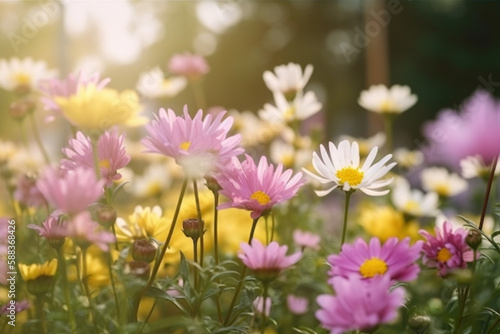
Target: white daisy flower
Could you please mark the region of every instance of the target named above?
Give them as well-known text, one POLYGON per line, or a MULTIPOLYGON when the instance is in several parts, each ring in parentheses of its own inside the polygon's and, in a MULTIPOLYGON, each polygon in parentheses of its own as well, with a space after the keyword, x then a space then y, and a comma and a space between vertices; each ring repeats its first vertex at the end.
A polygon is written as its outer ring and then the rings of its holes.
POLYGON ((316 175, 308 170, 303 169, 306 173, 321 183, 331 187, 326 190, 315 191, 318 196, 325 196, 333 190, 339 187, 346 192, 352 191, 359 189, 366 194, 372 196, 379 196, 387 194, 390 190, 376 190, 388 185, 392 182, 392 178, 380 180, 396 165, 395 161, 386 166, 385 164, 391 159, 392 155, 388 154, 377 163, 372 165, 379 149, 375 146, 370 152, 360 168, 360 162, 359 147, 357 142, 350 143, 349 141, 345 140, 339 143, 338 148, 331 142, 329 142, 329 153, 323 145, 320 145, 321 158, 316 152, 313 152, 313 166, 320 176, 316 175))
POLYGON ((414 105, 417 101, 417 96, 411 93, 409 86, 394 85, 390 89, 383 85, 373 85, 367 90, 362 91, 358 101, 359 105, 368 110, 379 113, 395 114, 399 114, 405 111, 414 105))
MULTIPOLYGON (((486 166, 481 156, 477 155, 475 156, 469 156, 465 158, 460 161, 461 173, 464 178, 469 179, 477 177, 481 177, 485 178, 489 176, 490 172, 490 166, 486 166)), ((498 175, 500 172, 500 160, 499 158, 495 171, 495 175, 498 175)))
POLYGON ((243 147, 252 147, 260 144, 264 144, 268 143, 282 133, 285 128, 283 124, 278 123, 266 122, 260 119, 255 113, 248 111, 244 111, 240 112, 236 110, 232 110, 227 114, 233 117, 234 121, 232 131, 241 134, 243 147))
POLYGON ((424 169, 421 173, 422 188, 427 191, 432 191, 443 197, 448 197, 456 195, 466 190, 468 186, 468 183, 456 173, 449 173, 447 169, 439 167, 432 167, 424 169))
POLYGON ((438 209, 439 201, 439 197, 437 193, 433 192, 424 193, 417 189, 411 189, 410 185, 406 179, 402 178, 398 178, 393 188, 392 195, 392 201, 394 205, 398 210, 410 215, 418 217, 425 216, 435 216, 439 213, 438 209))
POLYGON ((56 71, 48 69, 46 63, 43 61, 35 61, 30 58, 25 58, 21 60, 15 57, 9 60, 1 59, 0 62, 0 87, 8 91, 23 93, 28 93, 36 89, 39 81, 52 78, 56 75, 56 71))
POLYGON ((422 152, 418 150, 409 150, 406 148, 397 148, 394 152, 394 158, 400 167, 407 168, 409 169, 418 166, 424 162, 424 156, 422 152))
POLYGON ((300 65, 291 62, 286 65, 281 65, 274 68, 274 73, 270 71, 264 71, 263 78, 267 87, 274 93, 280 92, 284 94, 293 98, 295 94, 302 91, 312 75, 313 70, 313 66, 310 64, 306 66, 303 73, 300 65))
POLYGON ((277 164, 281 163, 287 168, 301 168, 307 165, 310 161, 310 157, 312 153, 307 147, 299 148, 287 142, 280 140, 276 140, 271 143, 270 148, 270 157, 273 162, 277 164))
POLYGON ((386 135, 382 132, 378 132, 373 136, 366 138, 356 138, 346 135, 340 137, 341 141, 342 140, 356 141, 358 143, 359 147, 360 154, 362 157, 367 156, 370 151, 375 147, 381 147, 385 144, 386 140, 386 135))
POLYGON ((318 101, 314 92, 310 91, 305 94, 298 93, 290 103, 282 93, 274 93, 274 99, 276 106, 269 104, 265 104, 263 109, 259 111, 259 116, 265 121, 276 123, 286 123, 295 120, 303 120, 317 113, 322 108, 322 104, 318 101))
POLYGON ((145 97, 150 98, 173 97, 180 93, 187 85, 187 79, 182 76, 174 76, 167 78, 165 78, 164 74, 158 66, 148 71, 144 72, 140 74, 138 82, 136 86, 137 90, 145 97))

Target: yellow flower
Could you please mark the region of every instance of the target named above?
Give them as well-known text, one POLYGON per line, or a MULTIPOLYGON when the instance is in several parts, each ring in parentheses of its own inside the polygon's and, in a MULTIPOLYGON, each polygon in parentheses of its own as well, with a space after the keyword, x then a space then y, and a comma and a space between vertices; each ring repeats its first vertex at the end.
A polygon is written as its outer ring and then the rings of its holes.
POLYGON ((58 264, 57 259, 54 259, 49 262, 48 261, 42 264, 34 264, 28 265, 19 263, 19 269, 21 273, 22 277, 25 282, 35 280, 43 276, 54 276, 57 270, 57 266, 58 264))
POLYGON ((360 225, 364 228, 365 232, 372 236, 378 237, 384 243, 389 237, 395 237, 402 239, 406 237, 410 237, 414 241, 420 238, 418 233, 419 227, 418 223, 415 221, 405 222, 404 215, 400 212, 389 206, 367 206, 362 208, 359 220, 360 225))
POLYGON ((121 218, 117 219, 116 223, 118 227, 117 231, 117 237, 118 241, 132 242, 137 239, 150 238, 154 238, 161 242, 165 241, 167 235, 169 224, 168 220, 164 217, 162 217, 162 209, 158 206, 154 206, 151 210, 150 206, 145 208, 138 206, 134 209, 134 213, 130 215, 127 222, 121 218))
POLYGON ((98 89, 93 83, 80 88, 77 94, 66 97, 58 97, 54 99, 61 109, 64 116, 71 124, 84 130, 90 130, 95 129, 104 130, 112 126, 117 125, 138 126, 146 123, 146 118, 138 116, 141 108, 137 94, 131 90, 127 90, 120 93, 113 89, 108 88, 98 89))

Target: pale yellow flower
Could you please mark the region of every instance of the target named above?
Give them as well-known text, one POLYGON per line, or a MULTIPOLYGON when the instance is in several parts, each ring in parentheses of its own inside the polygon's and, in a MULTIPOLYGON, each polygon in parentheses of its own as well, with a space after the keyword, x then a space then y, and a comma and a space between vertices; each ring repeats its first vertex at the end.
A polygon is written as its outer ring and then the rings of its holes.
POLYGON ((36 61, 30 58, 19 59, 15 57, 9 60, 1 59, 0 62, 0 87, 6 90, 21 93, 28 93, 36 89, 37 85, 40 80, 48 79, 55 76, 56 72, 48 69, 46 63, 43 61, 36 61))
POLYGON ((53 276, 56 274, 58 263, 57 259, 53 259, 42 264, 34 264, 28 265, 20 263, 19 268, 21 275, 24 281, 28 281, 35 280, 43 276, 53 276))
POLYGON ((147 238, 154 238, 161 242, 165 241, 167 234, 168 228, 170 224, 166 218, 162 216, 162 209, 158 206, 154 206, 153 208, 147 207, 137 206, 132 214, 129 216, 127 221, 122 218, 117 218, 116 223, 117 227, 116 234, 118 241, 128 241, 132 242, 133 240, 147 238))
POLYGON ((399 114, 405 111, 414 105, 417 101, 417 96, 413 94, 408 86, 395 85, 390 88, 383 85, 372 85, 369 89, 361 92, 358 102, 362 107, 370 111, 386 114, 399 114))
POLYGON ((93 83, 80 88, 77 94, 66 97, 56 97, 55 100, 61 109, 64 117, 73 125, 84 130, 90 130, 95 129, 104 130, 115 125, 138 126, 146 123, 147 119, 138 115, 141 109, 138 96, 134 91, 128 90, 121 92, 108 88, 99 89, 93 83))

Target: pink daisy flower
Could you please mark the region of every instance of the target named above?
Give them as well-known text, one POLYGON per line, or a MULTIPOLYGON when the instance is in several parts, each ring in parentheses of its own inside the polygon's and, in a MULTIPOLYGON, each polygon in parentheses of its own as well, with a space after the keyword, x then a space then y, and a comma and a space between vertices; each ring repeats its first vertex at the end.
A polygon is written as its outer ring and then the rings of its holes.
MULTIPOLYGON (((77 94, 80 87, 91 84, 95 85, 98 89, 102 89, 110 82, 110 78, 100 80, 100 73, 97 72, 87 77, 80 71, 76 74, 70 73, 66 79, 59 79, 55 78, 41 81, 39 83, 39 89, 45 96, 41 98, 42 103, 44 104, 45 110, 49 110, 57 113, 61 112, 59 105, 55 101, 55 97, 68 97, 77 94)), ((54 115, 47 117, 47 121, 53 121, 54 115)))
POLYGON ((109 244, 115 242, 115 238, 112 232, 100 230, 100 226, 97 222, 93 221, 91 215, 87 210, 74 216, 68 224, 67 231, 67 236, 73 238, 76 244, 83 248, 87 247, 94 244, 102 250, 107 252, 109 249, 109 244))
POLYGON ((270 297, 265 298, 265 310, 264 309, 264 299, 262 296, 258 296, 253 302, 252 304, 256 312, 257 313, 262 315, 265 311, 265 316, 269 317, 271 309, 272 301, 270 297))
POLYGON ((293 237, 294 243, 303 249, 307 247, 312 249, 317 250, 321 247, 319 247, 320 239, 321 239, 319 235, 310 232, 299 230, 298 229, 293 232, 293 237))
POLYGON ((438 268, 438 274, 443 277, 447 275, 450 269, 457 268, 466 268, 466 262, 472 262, 474 258, 473 250, 467 245, 465 240, 469 232, 462 228, 455 229, 454 231, 451 223, 446 221, 441 228, 437 227, 435 229, 436 237, 424 230, 419 231, 420 234, 428 240, 422 247, 423 255, 423 264, 431 268, 438 268))
POLYGON ((191 79, 195 79, 201 77, 209 72, 210 68, 206 61, 202 56, 193 54, 186 52, 187 53, 173 55, 168 64, 168 69, 172 74, 185 76, 191 79))
POLYGON ((420 257, 420 253, 423 241, 417 241, 413 246, 409 246, 410 238, 406 238, 401 241, 394 237, 389 239, 381 246, 379 239, 375 237, 370 240, 369 246, 362 238, 357 239, 354 244, 344 244, 339 255, 330 255, 327 259, 332 267, 329 273, 332 277, 329 282, 332 282, 336 276, 348 277, 355 276, 364 279, 369 279, 377 275, 388 276, 391 280, 404 281, 410 281, 416 279, 420 270, 419 266, 415 263, 420 257))
MULTIPOLYGON (((114 181, 121 179, 121 174, 116 171, 124 167, 129 163, 131 158, 126 152, 124 144, 124 135, 118 135, 118 131, 115 126, 114 128, 100 136, 98 140, 97 146, 101 176, 105 180, 108 187, 112 185, 114 181)), ((94 169, 94 159, 92 146, 90 138, 81 132, 77 132, 76 139, 69 140, 69 147, 61 149, 68 159, 61 159, 61 168, 65 170, 73 170, 81 166, 94 169)))
POLYGON ((304 297, 300 297, 291 294, 287 296, 287 304, 288 308, 292 314, 300 315, 306 313, 308 309, 308 299, 304 297))
POLYGON ((29 207, 39 207, 43 206, 47 204, 47 202, 42 194, 39 190, 36 185, 37 180, 35 175, 30 173, 24 173, 19 175, 17 182, 16 189, 14 193, 14 198, 22 204, 29 207))
POLYGON ((256 219, 263 215, 267 215, 274 205, 286 201, 294 196, 305 181, 302 177, 302 173, 298 173, 292 177, 293 170, 289 169, 283 172, 283 165, 279 164, 275 170, 273 164, 268 164, 266 157, 262 156, 257 166, 253 159, 248 155, 246 155, 246 160, 240 163, 238 159, 234 158, 229 166, 222 172, 218 175, 217 180, 222 189, 220 193, 230 199, 230 201, 219 205, 217 209, 224 209, 233 207, 244 209, 251 211, 251 218, 256 219))
POLYGON ((333 278, 333 286, 336 292, 336 296, 330 295, 319 295, 316 301, 321 308, 315 312, 316 318, 320 321, 322 326, 331 332, 329 334, 339 334, 354 330, 369 331, 375 329, 378 325, 390 322, 396 318, 399 307, 403 305, 405 291, 402 287, 398 287, 390 291, 392 284, 391 279, 387 276, 380 276, 370 280, 364 280, 356 276, 349 277, 349 279, 337 276, 333 278))
POLYGON ((233 117, 228 117, 222 121, 225 112, 221 112, 214 118, 209 114, 202 119, 204 112, 200 109, 192 119, 189 114, 186 105, 183 111, 183 116, 177 116, 173 110, 166 111, 162 108, 151 124, 146 126, 149 135, 141 141, 146 148, 148 153, 157 153, 172 157, 183 167, 187 175, 196 176, 212 172, 228 163, 232 157, 243 153, 243 149, 239 146, 241 141, 241 135, 227 136, 233 123, 233 117))
POLYGON ((287 245, 281 246, 275 241, 271 242, 268 246, 264 246, 258 239, 252 239, 251 244, 241 242, 240 247, 242 251, 238 256, 246 266, 254 272, 257 278, 263 281, 272 281, 284 270, 296 263, 301 257, 301 252, 297 252, 289 256, 285 256, 288 249, 287 245))
POLYGON ((67 225, 65 222, 59 223, 58 218, 55 216, 51 215, 43 222, 42 226, 37 225, 33 224, 29 224, 28 227, 38 232, 40 236, 41 236, 47 240, 49 244, 55 248, 57 248, 63 245, 67 234, 67 225))
POLYGON ((37 182, 37 187, 51 205, 57 208, 59 212, 70 214, 75 214, 80 212, 86 210, 89 205, 95 203, 103 194, 103 180, 97 180, 94 171, 88 168, 79 167, 64 173, 53 168, 47 168, 37 182))

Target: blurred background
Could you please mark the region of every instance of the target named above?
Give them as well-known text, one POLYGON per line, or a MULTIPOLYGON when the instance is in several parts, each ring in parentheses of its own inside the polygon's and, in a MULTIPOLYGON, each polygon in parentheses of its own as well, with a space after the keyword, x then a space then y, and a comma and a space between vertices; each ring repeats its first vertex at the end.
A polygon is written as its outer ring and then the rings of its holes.
MULTIPOLYGON (((101 1, 68 0, 0 1, 0 58, 25 57, 46 61, 50 68, 58 69, 60 76, 79 69, 88 72, 99 70, 103 77, 111 77, 110 87, 120 89, 135 88, 140 73, 159 65, 164 70, 172 55, 187 51, 204 55, 212 68, 202 83, 209 106, 257 112, 266 103, 272 103, 272 95, 263 83, 262 72, 292 61, 301 65, 313 64, 314 72, 307 88, 314 91, 323 104, 320 120, 325 128, 325 139, 334 139, 343 134, 367 137, 382 129, 379 119, 356 104, 360 91, 378 83, 409 85, 419 99, 416 105, 396 120, 395 146, 417 147, 421 139, 420 125, 427 120, 433 119, 438 111, 444 108, 456 108, 480 86, 498 96, 500 85, 500 21, 496 16, 500 2, 449 0, 417 1, 247 1, 137 1, 123 0, 101 1)), ((183 105, 194 103, 192 92, 188 89, 174 97, 149 103, 145 114, 149 116, 161 106, 180 111, 183 105)), ((12 98, 11 94, 2 90, 0 94, 1 137, 16 137, 7 110, 12 98)))

